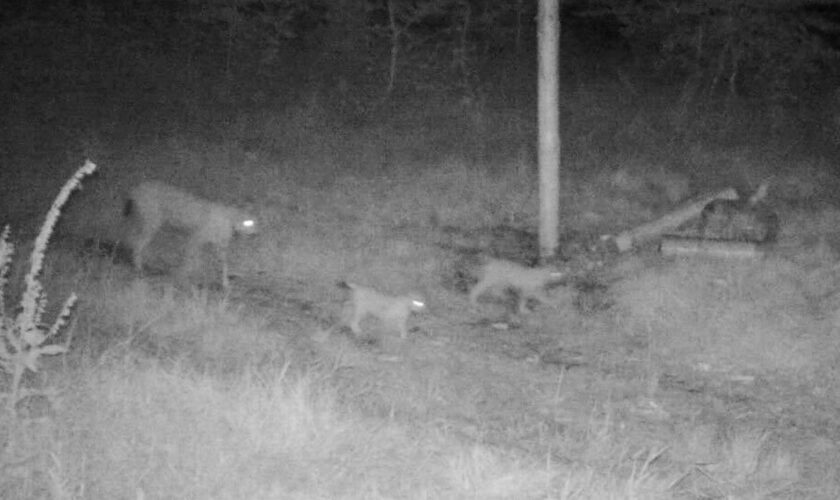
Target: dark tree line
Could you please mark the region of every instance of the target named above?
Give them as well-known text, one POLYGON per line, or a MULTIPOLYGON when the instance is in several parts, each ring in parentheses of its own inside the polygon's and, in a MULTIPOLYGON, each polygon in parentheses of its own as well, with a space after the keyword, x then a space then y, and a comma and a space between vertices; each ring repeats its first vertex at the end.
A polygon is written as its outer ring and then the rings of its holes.
MULTIPOLYGON (((139 0, 115 2, 107 0, 30 0, 0 2, 0 61, 4 69, 0 79, 1 88, 24 92, 47 88, 96 86, 99 91, 174 92, 206 83, 235 100, 245 85, 266 89, 298 83, 365 89, 371 99, 381 99, 395 92, 434 89, 473 94, 516 64, 532 67, 534 58, 536 1, 447 0, 139 0)), ((781 102, 795 100, 804 94, 825 93, 836 73, 840 31, 840 3, 835 1, 771 0, 574 0, 563 3, 562 71, 567 79, 589 67, 597 68, 596 74, 639 86, 645 79, 682 87, 692 99, 707 96, 759 97, 781 102)))

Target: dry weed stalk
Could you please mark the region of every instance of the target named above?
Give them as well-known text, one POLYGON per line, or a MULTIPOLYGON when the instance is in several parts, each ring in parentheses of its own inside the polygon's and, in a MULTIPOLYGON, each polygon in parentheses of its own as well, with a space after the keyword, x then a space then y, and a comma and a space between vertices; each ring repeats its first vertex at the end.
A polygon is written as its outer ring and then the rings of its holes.
POLYGON ((77 299, 76 293, 72 293, 66 300, 62 309, 49 329, 41 322, 47 302, 46 296, 39 278, 48 242, 60 214, 61 209, 74 189, 78 188, 82 178, 97 169, 94 163, 87 161, 64 185, 52 205, 40 230, 30 257, 31 265, 28 273, 25 278, 25 290, 21 299, 17 315, 13 318, 7 316, 4 297, 8 271, 14 248, 9 241, 10 228, 6 226, 0 235, 0 369, 12 377, 10 393, 6 394, 8 406, 12 408, 17 401, 21 379, 27 369, 37 373, 39 356, 60 354, 66 352, 68 346, 53 344, 45 345, 47 340, 55 335, 66 322, 77 299))

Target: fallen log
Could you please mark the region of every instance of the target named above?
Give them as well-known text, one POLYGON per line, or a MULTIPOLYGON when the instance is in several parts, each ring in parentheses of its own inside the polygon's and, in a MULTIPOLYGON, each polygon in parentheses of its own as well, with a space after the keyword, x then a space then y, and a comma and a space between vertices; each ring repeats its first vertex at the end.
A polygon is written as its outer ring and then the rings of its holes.
POLYGON ((661 236, 665 232, 675 229, 686 221, 699 216, 705 206, 710 202, 717 199, 735 200, 740 199, 735 188, 728 188, 719 192, 688 203, 656 220, 616 235, 613 239, 619 252, 624 252, 640 244, 661 236))

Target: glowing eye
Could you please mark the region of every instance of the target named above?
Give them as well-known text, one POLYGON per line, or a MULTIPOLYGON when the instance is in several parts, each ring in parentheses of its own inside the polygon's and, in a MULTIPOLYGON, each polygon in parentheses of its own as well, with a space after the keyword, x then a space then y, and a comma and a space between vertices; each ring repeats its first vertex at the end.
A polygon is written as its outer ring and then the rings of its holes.
POLYGON ((416 300, 411 301, 413 302, 414 307, 419 308, 421 308, 425 306, 424 302, 416 300))
POLYGON ((247 228, 250 228, 255 226, 255 221, 253 220, 246 220, 242 222, 242 225, 247 228))

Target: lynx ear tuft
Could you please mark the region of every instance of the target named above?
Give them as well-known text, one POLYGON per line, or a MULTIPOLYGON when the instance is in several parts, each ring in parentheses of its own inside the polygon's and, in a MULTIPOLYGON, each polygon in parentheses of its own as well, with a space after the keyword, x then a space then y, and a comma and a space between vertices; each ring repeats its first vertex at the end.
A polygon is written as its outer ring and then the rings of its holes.
POLYGON ((352 289, 353 287, 351 284, 346 281, 343 280, 338 282, 337 281, 336 285, 338 288, 345 289, 352 289))
POLYGON ((130 198, 125 200, 123 207, 123 211, 122 213, 123 217, 129 217, 133 215, 136 211, 135 202, 130 198))

